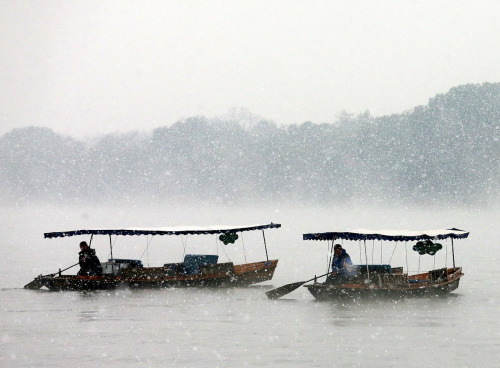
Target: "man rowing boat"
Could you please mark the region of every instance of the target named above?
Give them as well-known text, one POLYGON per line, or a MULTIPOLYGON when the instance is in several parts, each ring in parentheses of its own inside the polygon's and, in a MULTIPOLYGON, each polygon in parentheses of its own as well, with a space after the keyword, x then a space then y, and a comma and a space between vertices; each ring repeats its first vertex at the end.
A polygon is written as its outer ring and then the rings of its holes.
POLYGON ((331 274, 327 277, 326 283, 335 284, 341 284, 346 282, 350 279, 356 274, 352 267, 352 261, 349 255, 346 251, 339 243, 334 246, 334 256, 332 262, 331 274))
POLYGON ((79 260, 80 268, 78 275, 84 275, 91 276, 98 275, 102 274, 102 267, 98 257, 96 256, 94 248, 92 250, 84 240, 80 244, 79 260))

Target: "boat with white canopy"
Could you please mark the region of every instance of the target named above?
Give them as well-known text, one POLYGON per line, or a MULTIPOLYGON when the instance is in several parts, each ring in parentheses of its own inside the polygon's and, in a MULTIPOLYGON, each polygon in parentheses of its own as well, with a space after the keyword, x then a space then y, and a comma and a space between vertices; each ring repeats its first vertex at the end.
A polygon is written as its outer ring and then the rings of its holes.
POLYGON ((313 233, 303 234, 303 240, 328 241, 328 268, 325 274, 306 281, 288 284, 276 289, 266 292, 267 296, 272 299, 276 299, 304 285, 316 299, 323 300, 334 299, 342 297, 354 297, 381 296, 398 297, 410 295, 440 295, 450 293, 458 288, 460 279, 463 275, 462 268, 455 265, 454 240, 468 238, 469 232, 453 228, 444 230, 411 231, 407 230, 382 230, 378 231, 362 229, 353 231, 313 233), (351 265, 345 264, 346 273, 333 272, 332 260, 334 260, 334 243, 342 242, 340 249, 346 248, 353 249, 352 242, 358 242, 360 263, 365 264, 351 265), (421 272, 419 259, 417 272, 410 272, 408 264, 408 246, 421 257, 434 257, 433 269, 426 272, 421 272), (397 246, 404 247, 406 267, 401 266, 395 267, 390 264, 397 246), (438 241, 446 241, 446 251, 445 264, 440 268, 435 268, 435 257, 437 252, 444 248, 438 241), (375 241, 380 241, 380 263, 374 263, 375 241), (451 255, 452 267, 448 267, 448 240, 451 240, 451 255), (390 255, 389 261, 384 262, 383 257, 384 253, 387 259, 390 255), (318 278, 327 277, 324 282, 319 282, 318 278), (384 247, 390 251, 383 253, 384 247), (371 257, 368 255, 371 244, 371 257), (305 284, 312 280, 313 284, 305 284))
POLYGON ((86 229, 45 233, 44 238, 55 238, 79 236, 90 236, 90 247, 94 236, 109 236, 110 257, 107 262, 102 263, 102 274, 96 275, 65 275, 61 273, 77 264, 55 273, 37 277, 25 286, 26 289, 36 289, 45 288, 58 291, 67 290, 96 290, 111 289, 121 286, 140 288, 150 287, 233 286, 244 286, 272 279, 278 260, 269 259, 264 229, 281 228, 280 224, 270 223, 262 225, 236 226, 176 227, 148 228, 96 229, 86 229), (249 231, 262 231, 266 261, 238 264, 231 262, 218 263, 219 255, 209 254, 185 254, 183 262, 173 263, 166 263, 160 267, 144 267, 141 260, 114 258, 112 236, 172 236, 215 235, 217 247, 234 243, 239 238, 238 234, 249 231))

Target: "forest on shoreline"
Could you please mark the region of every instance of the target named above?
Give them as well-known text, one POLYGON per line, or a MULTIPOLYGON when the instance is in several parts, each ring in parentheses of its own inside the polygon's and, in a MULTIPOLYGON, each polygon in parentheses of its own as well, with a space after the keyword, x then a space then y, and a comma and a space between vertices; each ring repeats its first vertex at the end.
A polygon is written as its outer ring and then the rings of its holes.
POLYGON ((316 124, 311 122, 282 126, 270 121, 262 120, 250 125, 234 120, 210 119, 203 117, 187 118, 172 125, 159 127, 148 134, 134 132, 105 135, 91 141, 80 140, 58 134, 47 128, 35 126, 13 130, 0 138, 0 200, 4 203, 35 203, 39 201, 61 203, 115 203, 140 199, 152 203, 163 202, 218 203, 223 205, 257 203, 279 203, 325 205, 340 205, 349 203, 437 205, 448 206, 487 206, 498 203, 500 178, 499 149, 500 105, 500 82, 455 86, 449 92, 430 98, 428 103, 401 114, 373 118, 368 112, 355 116, 344 113, 333 123, 316 124))

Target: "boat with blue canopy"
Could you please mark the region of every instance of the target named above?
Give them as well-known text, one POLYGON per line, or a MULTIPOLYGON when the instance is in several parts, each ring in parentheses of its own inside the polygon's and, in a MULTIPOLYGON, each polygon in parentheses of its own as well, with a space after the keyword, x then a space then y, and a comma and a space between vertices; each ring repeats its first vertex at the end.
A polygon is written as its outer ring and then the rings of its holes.
POLYGON ((223 287, 250 285, 272 279, 278 260, 269 258, 264 230, 268 229, 281 228, 280 224, 271 223, 260 225, 236 226, 227 226, 221 225, 200 227, 196 226, 189 226, 149 228, 121 228, 117 229, 101 228, 83 229, 45 233, 44 237, 50 239, 56 238, 90 236, 89 245, 90 247, 94 236, 109 236, 110 257, 107 262, 101 262, 102 273, 92 275, 67 275, 62 273, 78 264, 69 267, 52 274, 38 276, 31 282, 25 285, 25 289, 38 289, 45 288, 56 291, 75 290, 99 290, 112 289, 122 286, 135 288, 168 287, 213 286, 223 287), (220 263, 218 254, 184 254, 183 262, 166 263, 158 267, 144 267, 141 260, 134 259, 114 258, 112 236, 152 236, 169 236, 214 235, 216 239, 217 249, 236 242, 244 231, 262 231, 266 261, 262 261, 247 263, 245 254, 245 263, 235 265, 232 261, 220 263))
POLYGON ((362 229, 350 231, 313 233, 303 234, 303 240, 326 241, 328 245, 327 269, 325 274, 306 281, 291 283, 265 293, 271 299, 279 298, 302 286, 306 287, 316 299, 325 300, 347 297, 354 298, 380 296, 399 297, 413 295, 443 295, 456 290, 463 275, 462 268, 455 265, 454 240, 468 238, 469 232, 453 228, 452 229, 419 231, 403 230, 372 230, 362 229), (393 267, 391 263, 397 247, 404 248, 404 256, 400 257, 399 261, 405 261, 406 266, 393 267), (408 259, 408 247, 418 254, 418 267, 416 271, 410 269, 408 259), (357 241, 359 250, 359 264, 353 264, 350 256, 345 249, 353 250, 357 241), (426 272, 421 272, 421 261, 423 257, 432 257, 432 269, 426 272), (441 268, 436 268, 436 254, 444 248, 445 253, 444 264, 441 268), (449 246, 451 250, 452 267, 448 266, 449 246), (375 262, 375 255, 378 249, 380 258, 380 262, 375 262), (380 242, 380 247, 374 245, 376 241, 380 242), (327 279, 322 282, 317 281, 323 277, 327 279), (368 255, 371 244, 371 257, 368 255), (313 284, 305 284, 312 280, 313 284), (384 253, 384 248, 390 251, 384 253), (440 243, 445 242, 445 247, 440 243))
POLYGON ((349 273, 341 277, 330 268, 325 281, 319 283, 316 277, 312 284, 304 285, 316 299, 322 300, 343 297, 383 296, 432 295, 443 295, 456 290, 463 275, 462 268, 455 265, 454 240, 467 238, 469 233, 459 229, 453 229, 419 231, 403 230, 369 230, 363 229, 351 231, 314 233, 303 234, 303 240, 327 241, 329 245, 329 260, 333 258, 334 243, 342 242, 341 248, 348 248, 347 242, 358 242, 360 260, 364 259, 364 264, 348 265, 349 273), (395 267, 390 264, 398 244, 404 249, 404 258, 406 262, 406 266, 395 267), (415 273, 410 271, 408 264, 408 249, 419 254, 418 269, 415 273), (420 271, 421 257, 434 257, 433 269, 425 272, 420 271), (439 268, 435 268, 436 253, 443 250, 442 241, 445 241, 445 264, 439 268), (380 241, 380 263, 374 261, 375 241, 380 241), (392 243, 392 252, 386 252, 386 258, 390 256, 390 261, 384 262, 383 258, 383 248, 392 243), (369 255, 370 241, 372 245, 371 263, 369 255), (449 245, 451 249, 451 260, 448 259, 449 245), (452 261, 452 265, 448 266, 448 261, 452 261))

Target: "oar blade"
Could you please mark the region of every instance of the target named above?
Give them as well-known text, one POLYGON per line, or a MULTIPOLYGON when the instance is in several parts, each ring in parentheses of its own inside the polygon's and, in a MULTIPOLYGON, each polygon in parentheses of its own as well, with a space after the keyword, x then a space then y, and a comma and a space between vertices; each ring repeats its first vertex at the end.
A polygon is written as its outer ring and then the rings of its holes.
POLYGON ((284 285, 280 287, 266 292, 266 296, 267 295, 269 299, 277 299, 295 290, 299 287, 303 285, 303 284, 308 281, 304 281, 300 282, 297 282, 289 284, 284 285))

